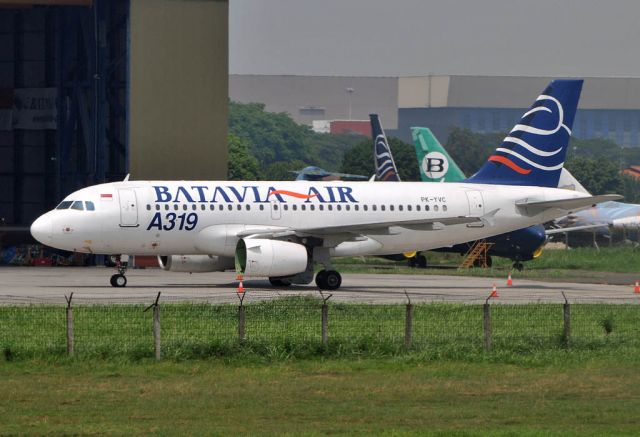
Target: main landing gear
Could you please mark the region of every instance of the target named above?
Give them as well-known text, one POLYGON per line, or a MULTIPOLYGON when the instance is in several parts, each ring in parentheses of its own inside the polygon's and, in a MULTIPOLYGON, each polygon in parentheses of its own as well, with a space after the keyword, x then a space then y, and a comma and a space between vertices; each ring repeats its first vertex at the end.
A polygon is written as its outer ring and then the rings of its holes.
POLYGON ((125 275, 128 265, 128 255, 122 255, 124 256, 117 255, 115 258, 116 268, 118 273, 111 276, 110 280, 110 284, 114 287, 125 287, 127 283, 127 279, 125 275))
POLYGON ((513 268, 517 270, 518 271, 522 271, 524 268, 523 262, 517 261, 513 264, 513 268))
POLYGON ((327 290, 335 290, 339 288, 341 284, 342 280, 340 273, 334 270, 320 270, 316 275, 316 284, 320 289, 327 290))

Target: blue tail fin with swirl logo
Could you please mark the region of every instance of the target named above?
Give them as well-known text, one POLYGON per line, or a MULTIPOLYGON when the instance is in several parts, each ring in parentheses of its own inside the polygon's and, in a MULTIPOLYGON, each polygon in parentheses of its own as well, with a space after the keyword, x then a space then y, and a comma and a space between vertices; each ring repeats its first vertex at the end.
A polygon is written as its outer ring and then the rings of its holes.
POLYGON ((401 181, 394 161, 391 152, 386 136, 382 128, 381 123, 377 114, 370 114, 370 119, 372 131, 374 151, 374 161, 376 173, 375 178, 378 181, 401 181))
POLYGON ((511 131, 478 172, 465 181, 473 183, 553 187, 557 187, 566 156, 572 127, 583 83, 583 80, 556 80, 551 82, 511 131))

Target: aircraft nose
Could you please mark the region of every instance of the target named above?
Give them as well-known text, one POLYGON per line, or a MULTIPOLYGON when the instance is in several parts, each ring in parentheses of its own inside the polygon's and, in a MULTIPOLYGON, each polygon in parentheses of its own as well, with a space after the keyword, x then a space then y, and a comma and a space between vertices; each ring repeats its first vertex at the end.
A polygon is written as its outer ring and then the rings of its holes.
POLYGON ((51 217, 45 214, 34 221, 31 226, 30 231, 32 235, 35 239, 41 243, 46 245, 50 245, 52 240, 53 227, 53 223, 51 217))

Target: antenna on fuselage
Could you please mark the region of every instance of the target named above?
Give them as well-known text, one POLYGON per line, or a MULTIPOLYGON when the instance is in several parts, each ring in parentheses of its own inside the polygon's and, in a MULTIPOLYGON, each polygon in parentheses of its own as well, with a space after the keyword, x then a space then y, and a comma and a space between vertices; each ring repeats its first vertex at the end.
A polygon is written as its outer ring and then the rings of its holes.
POLYGON ((123 180, 125 182, 129 181, 130 175, 130 173, 128 173, 123 180))

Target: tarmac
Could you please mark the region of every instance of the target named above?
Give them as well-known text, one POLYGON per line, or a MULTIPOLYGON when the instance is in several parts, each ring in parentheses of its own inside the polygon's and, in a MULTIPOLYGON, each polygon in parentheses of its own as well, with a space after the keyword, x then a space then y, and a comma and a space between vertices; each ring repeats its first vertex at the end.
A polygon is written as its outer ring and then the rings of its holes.
MULTIPOLYGON (((161 291, 161 302, 202 301, 221 303, 238 303, 239 299, 237 292, 238 283, 233 272, 202 273, 198 274, 167 272, 156 268, 140 269, 131 269, 127 272, 128 284, 123 288, 114 288, 109 283, 110 276, 114 273, 113 269, 101 267, 1 267, 0 272, 0 304, 66 304, 65 297, 73 293, 73 302, 86 304, 127 303, 151 304, 155 299, 161 291)), ((381 304, 415 302, 454 302, 474 304, 483 303, 491 293, 494 282, 499 296, 491 299, 491 303, 518 304, 535 302, 564 303, 563 292, 569 302, 600 303, 640 303, 640 294, 634 292, 634 285, 618 285, 559 282, 557 278, 552 282, 514 278, 514 285, 508 288, 505 277, 493 278, 414 274, 416 275, 344 273, 341 289, 334 291, 324 291, 324 296, 332 295, 331 301, 381 304)), ((309 295, 320 298, 320 292, 314 284, 275 288, 265 279, 246 279, 243 284, 245 289, 244 298, 245 303, 287 296, 309 295)))

